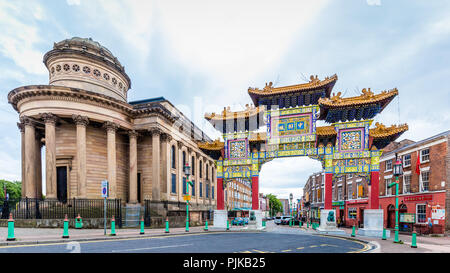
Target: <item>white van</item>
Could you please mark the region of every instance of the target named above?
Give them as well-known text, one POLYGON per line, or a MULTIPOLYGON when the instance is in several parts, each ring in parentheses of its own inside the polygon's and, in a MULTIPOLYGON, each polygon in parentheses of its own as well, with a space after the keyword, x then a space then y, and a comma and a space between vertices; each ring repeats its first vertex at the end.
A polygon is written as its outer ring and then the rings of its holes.
POLYGON ((282 217, 280 216, 278 216, 274 218, 274 223, 278 225, 281 224, 282 217))

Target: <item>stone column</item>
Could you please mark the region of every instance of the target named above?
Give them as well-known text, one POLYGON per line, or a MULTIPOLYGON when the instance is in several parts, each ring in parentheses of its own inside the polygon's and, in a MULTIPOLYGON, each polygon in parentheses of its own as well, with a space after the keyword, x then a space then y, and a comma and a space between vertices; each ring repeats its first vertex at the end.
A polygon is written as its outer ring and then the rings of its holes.
POLYGON ((85 116, 75 115, 71 115, 76 125, 77 158, 76 162, 77 166, 77 180, 78 198, 87 198, 86 177, 86 128, 89 122, 89 118, 85 116))
POLYGON ((108 169, 107 167, 108 173, 107 177, 109 184, 110 192, 109 197, 113 199, 117 197, 117 193, 116 170, 117 166, 116 155, 116 132, 119 127, 116 123, 108 121, 104 123, 104 128, 106 128, 107 134, 107 161, 108 169))
POLYGON ((209 178, 208 178, 210 182, 209 185, 209 205, 212 205, 212 193, 214 182, 212 179, 213 175, 213 169, 212 164, 210 161, 208 165, 208 170, 209 178))
POLYGON ((168 133, 164 133, 162 134, 161 135, 161 144, 160 148, 161 152, 161 164, 160 185, 160 190, 162 194, 162 199, 167 200, 169 200, 170 188, 168 187, 168 183, 170 175, 168 175, 168 171, 170 170, 170 160, 168 160, 168 154, 170 150, 169 148, 171 137, 168 133))
POLYGON ((42 115, 42 117, 45 123, 45 136, 46 158, 46 198, 55 198, 55 200, 57 196, 56 189, 57 176, 56 171, 56 137, 55 128, 57 117, 50 113, 46 113, 42 115))
POLYGON ((184 177, 182 155, 182 149, 183 145, 181 141, 178 141, 177 144, 178 149, 177 150, 177 160, 178 168, 177 166, 178 178, 178 185, 177 183, 178 189, 177 191, 178 201, 184 201, 183 198, 183 177, 184 177))
POLYGON ((196 193, 195 198, 196 203, 199 204, 199 188, 200 184, 199 177, 199 164, 198 160, 199 154, 198 152, 195 152, 194 158, 195 166, 195 173, 194 177, 195 181, 195 189, 196 193))
POLYGON ((41 158, 42 144, 41 139, 42 137, 40 133, 36 130, 36 134, 35 143, 36 141, 35 148, 36 149, 35 156, 36 154, 35 161, 35 166, 36 172, 35 170, 36 179, 35 177, 36 185, 36 198, 41 199, 42 197, 42 162, 41 158))
POLYGON ((152 135, 152 200, 157 201, 161 200, 160 199, 160 138, 161 132, 160 130, 155 128, 150 131, 152 135))
POLYGON ((133 130, 128 132, 129 136, 129 157, 130 161, 129 170, 129 203, 136 204, 138 199, 137 192, 137 135, 138 135, 136 131, 133 130))
POLYGON ((23 123, 17 123, 17 125, 21 133, 21 176, 22 188, 21 197, 26 197, 26 189, 25 174, 26 176, 25 167, 25 127, 23 123))
POLYGON ((26 191, 25 196, 29 198, 36 198, 36 170, 35 166, 36 154, 36 144, 35 137, 36 139, 35 125, 34 121, 30 118, 26 116, 23 116, 19 119, 24 126, 24 130, 25 140, 24 146, 25 154, 24 152, 25 160, 25 181, 26 185, 24 187, 26 191))

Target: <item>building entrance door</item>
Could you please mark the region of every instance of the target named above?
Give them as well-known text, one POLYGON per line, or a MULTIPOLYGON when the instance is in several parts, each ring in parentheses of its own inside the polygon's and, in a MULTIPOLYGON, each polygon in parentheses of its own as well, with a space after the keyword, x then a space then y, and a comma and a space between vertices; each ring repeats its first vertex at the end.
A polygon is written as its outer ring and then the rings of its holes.
POLYGON ((364 228, 364 208, 360 208, 359 211, 359 226, 360 228, 364 228))
POLYGON ((395 207, 393 205, 389 205, 388 208, 388 212, 387 227, 390 228, 394 229, 395 227, 395 207))
POLYGON ((142 202, 141 197, 141 173, 138 173, 137 176, 137 198, 138 203, 141 203, 142 202))
POLYGON ((67 201, 67 167, 65 166, 61 166, 63 167, 57 167, 57 198, 59 202, 66 203, 67 201))

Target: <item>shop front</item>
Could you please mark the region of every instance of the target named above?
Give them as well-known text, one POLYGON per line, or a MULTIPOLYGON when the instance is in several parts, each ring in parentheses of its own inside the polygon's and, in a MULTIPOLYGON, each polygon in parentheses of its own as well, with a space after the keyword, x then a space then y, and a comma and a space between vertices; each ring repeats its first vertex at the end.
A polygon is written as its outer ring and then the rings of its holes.
POLYGON ((365 227, 364 226, 364 211, 368 206, 368 199, 367 198, 363 199, 358 199, 350 200, 346 201, 346 216, 345 226, 350 227, 355 226, 361 228, 365 227))
POLYGON ((336 223, 338 227, 340 227, 344 225, 345 221, 345 202, 343 201, 335 201, 331 203, 334 210, 335 208, 336 214, 336 223))
MULTIPOLYGON (((439 191, 441 192, 399 195, 399 231, 410 232, 415 231, 419 234, 440 234, 444 233, 445 225, 445 191, 439 191)), ((380 197, 380 205, 384 212, 384 227, 391 229, 395 229, 395 196, 390 196, 386 197, 380 197)))
POLYGON ((312 222, 319 223, 320 223, 320 211, 325 208, 324 207, 323 203, 316 203, 311 205, 311 209, 310 213, 312 222))

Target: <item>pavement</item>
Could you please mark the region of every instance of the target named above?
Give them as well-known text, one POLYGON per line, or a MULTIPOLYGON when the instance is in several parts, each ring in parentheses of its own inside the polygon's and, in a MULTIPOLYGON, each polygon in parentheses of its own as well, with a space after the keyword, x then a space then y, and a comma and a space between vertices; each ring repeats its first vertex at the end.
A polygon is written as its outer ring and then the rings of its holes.
MULTIPOLYGON (((411 248, 412 240, 412 236, 405 234, 399 234, 399 241, 403 242, 402 244, 394 243, 394 231, 391 230, 391 236, 385 240, 378 238, 363 236, 358 235, 358 230, 356 230, 356 236, 351 238, 352 228, 346 228, 340 227, 339 229, 345 230, 346 234, 341 236, 333 235, 333 237, 340 237, 360 240, 368 243, 374 248, 367 252, 374 253, 450 253, 450 236, 446 235, 441 237, 421 236, 416 236, 416 242, 417 248, 411 248)), ((315 234, 319 233, 311 228, 307 229, 306 226, 300 227, 292 227, 279 225, 277 229, 297 230, 315 234)), ((270 231, 273 227, 269 227, 270 231)))
POLYGON ((0 246, 0 253, 119 253, 355 253, 367 251, 370 246, 359 241, 325 236, 318 236, 292 229, 288 230, 280 229, 281 232, 238 232, 229 231, 186 233, 181 232, 168 234, 163 236, 155 236, 147 235, 142 237, 124 238, 118 237, 108 240, 92 240, 88 241, 72 240, 66 240, 62 242, 16 245, 0 246))
MULTIPOLYGON (((334 238, 349 242, 353 241, 365 246, 359 248, 354 246, 350 247, 353 251, 345 251, 341 249, 342 252, 399 253, 450 253, 450 238, 448 235, 441 237, 417 236, 417 248, 411 248, 411 243, 412 239, 411 235, 400 234, 399 238, 404 244, 399 244, 393 243, 393 236, 394 232, 391 232, 391 237, 386 240, 381 240, 381 238, 373 238, 358 235, 358 229, 355 237, 351 237, 352 228, 342 228, 346 233, 346 235, 323 235, 310 228, 296 226, 292 227, 281 225, 277 226, 272 221, 268 221, 264 231, 254 231, 244 230, 240 227, 230 227, 229 232, 224 229, 211 229, 205 232, 203 226, 189 228, 189 232, 185 232, 185 228, 170 228, 170 233, 165 233, 165 229, 145 229, 145 235, 140 235, 140 228, 132 228, 116 229, 116 236, 110 236, 110 231, 108 228, 106 236, 103 229, 69 229, 69 239, 62 239, 63 228, 15 228, 15 241, 6 241, 8 229, 0 226, 0 247, 15 246, 27 246, 34 245, 66 243, 75 241, 78 242, 87 242, 113 240, 119 239, 126 240, 161 237, 171 237, 185 235, 189 235, 231 233, 236 234, 241 233, 244 239, 255 237, 253 234, 260 234, 261 238, 275 238, 272 236, 288 236, 295 235, 300 239, 298 240, 287 239, 286 242, 293 241, 297 242, 298 246, 293 245, 288 249, 289 243, 279 249, 273 246, 279 245, 279 241, 274 239, 275 244, 270 247, 262 245, 262 250, 259 243, 254 246, 256 250, 264 252, 293 252, 300 251, 304 252, 309 249, 304 243, 319 247, 315 250, 320 252, 324 251, 335 252, 335 249, 326 247, 337 245, 345 245, 345 243, 334 243, 330 241, 334 238), (328 241, 323 241, 319 238, 328 238, 328 241)), ((251 253, 252 249, 246 249, 238 252, 251 253)), ((250 240, 248 245, 254 245, 250 240)), ((155 246, 157 250, 160 246, 155 246)), ((225 249, 220 250, 227 252, 225 249)))
POLYGON ((15 245, 38 244, 42 244, 74 241, 110 240, 111 239, 123 239, 160 236, 166 236, 176 234, 191 234, 209 232, 214 232, 212 231, 204 231, 204 226, 199 227, 190 227, 187 233, 184 228, 170 228, 169 233, 165 233, 165 229, 145 229, 143 235, 140 234, 140 228, 128 228, 120 229, 116 228, 116 236, 110 236, 111 230, 108 228, 105 236, 104 229, 77 229, 69 228, 69 238, 62 238, 63 232, 63 228, 15 228, 14 233, 16 240, 14 241, 7 241, 6 239, 8 235, 8 228, 4 227, 0 227, 0 246, 15 245))

